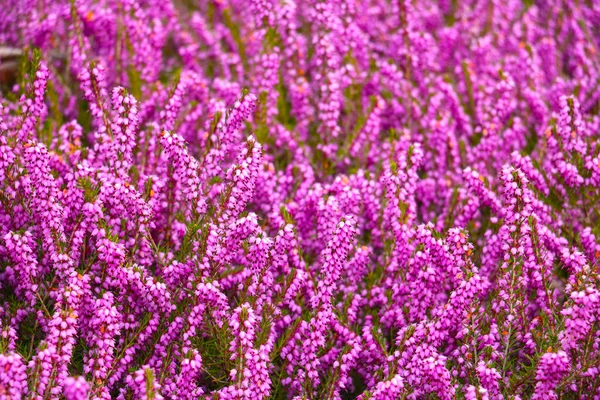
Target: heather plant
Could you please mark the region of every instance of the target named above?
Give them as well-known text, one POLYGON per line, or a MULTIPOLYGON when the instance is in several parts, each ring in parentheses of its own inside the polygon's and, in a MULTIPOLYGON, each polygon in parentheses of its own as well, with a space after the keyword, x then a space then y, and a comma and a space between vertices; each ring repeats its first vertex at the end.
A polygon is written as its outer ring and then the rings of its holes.
POLYGON ((231 0, 40 0, 0 0, 0 381, 0 399, 501 399, 600 399, 600 3, 595 1, 231 0))

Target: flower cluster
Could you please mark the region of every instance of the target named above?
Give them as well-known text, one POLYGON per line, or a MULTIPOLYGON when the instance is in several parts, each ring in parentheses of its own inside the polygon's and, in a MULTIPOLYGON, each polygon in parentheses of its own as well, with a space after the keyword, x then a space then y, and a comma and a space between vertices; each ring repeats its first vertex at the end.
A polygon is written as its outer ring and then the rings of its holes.
POLYGON ((133 0, 3 1, 0 23, 0 399, 232 399, 599 399, 600 395, 600 10, 597 1, 301 0, 137 1, 133 0))

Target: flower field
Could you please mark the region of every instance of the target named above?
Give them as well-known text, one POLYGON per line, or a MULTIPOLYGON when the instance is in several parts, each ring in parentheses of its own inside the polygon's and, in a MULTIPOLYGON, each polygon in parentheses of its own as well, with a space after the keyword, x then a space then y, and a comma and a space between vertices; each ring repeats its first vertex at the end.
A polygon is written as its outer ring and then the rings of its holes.
POLYGON ((298 400, 361 399, 600 399, 600 1, 585 0, 0 0, 0 389, 0 399, 289 399, 298 400))

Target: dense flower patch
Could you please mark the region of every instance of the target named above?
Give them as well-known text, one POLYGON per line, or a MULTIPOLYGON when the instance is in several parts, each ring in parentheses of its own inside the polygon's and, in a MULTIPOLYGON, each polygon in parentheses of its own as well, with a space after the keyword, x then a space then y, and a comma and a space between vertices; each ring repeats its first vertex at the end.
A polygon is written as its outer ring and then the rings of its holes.
POLYGON ((1 399, 270 399, 505 399, 600 398, 600 116, 600 3, 595 1, 533 1, 287 0, 76 0, 0 1, 0 394, 1 399))

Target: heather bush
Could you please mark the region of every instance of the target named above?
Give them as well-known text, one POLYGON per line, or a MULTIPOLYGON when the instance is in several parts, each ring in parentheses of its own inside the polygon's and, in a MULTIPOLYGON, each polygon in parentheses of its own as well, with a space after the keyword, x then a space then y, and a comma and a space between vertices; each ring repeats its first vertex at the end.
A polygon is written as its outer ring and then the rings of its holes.
POLYGON ((585 0, 439 0, 39 0, 0 0, 0 399, 527 399, 600 399, 600 2, 585 0))

